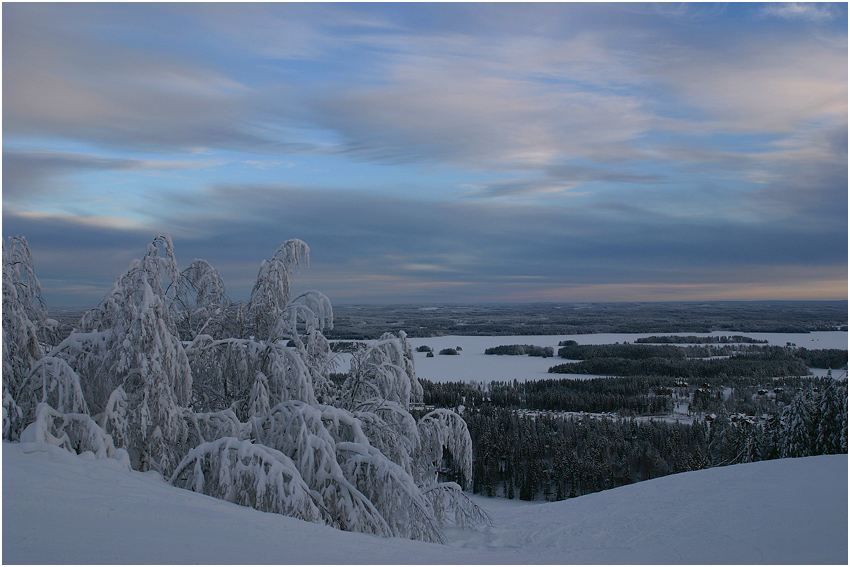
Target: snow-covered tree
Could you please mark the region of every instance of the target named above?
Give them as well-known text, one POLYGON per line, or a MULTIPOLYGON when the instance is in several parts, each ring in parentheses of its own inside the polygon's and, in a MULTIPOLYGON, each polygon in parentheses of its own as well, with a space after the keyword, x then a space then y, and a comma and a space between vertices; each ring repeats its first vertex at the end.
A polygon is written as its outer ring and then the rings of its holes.
POLYGON ((42 403, 37 406, 34 421, 30 423, 21 435, 21 440, 27 442, 46 443, 55 445, 80 454, 87 451, 93 453, 96 458, 115 458, 130 469, 130 460, 127 452, 114 446, 112 438, 87 414, 58 412, 46 403, 42 403))
POLYGON ((6 278, 15 291, 14 295, 19 305, 38 331, 43 334, 49 327, 47 323, 47 312, 43 298, 39 281, 35 274, 33 266, 33 258, 26 239, 21 236, 9 238, 8 245, 3 241, 3 261, 4 285, 6 285, 6 278))
POLYGON ((43 357, 43 350, 39 340, 39 324, 46 320, 40 286, 32 267, 32 257, 24 237, 12 237, 7 244, 4 240, 3 248, 2 361, 3 439, 16 439, 27 422, 19 403, 19 397, 34 364, 43 357))
POLYGON ((387 332, 376 342, 354 353, 348 378, 343 386, 343 401, 350 409, 357 409, 362 405, 374 406, 384 401, 398 404, 404 408, 408 408, 411 402, 419 402, 422 398, 422 390, 414 371, 412 362, 413 354, 405 335, 402 331, 398 336, 387 332))
POLYGON ((418 425, 421 441, 421 449, 418 455, 416 468, 420 483, 426 487, 436 483, 438 479, 438 472, 442 469, 445 458, 450 457, 452 461, 451 465, 458 475, 464 488, 469 488, 472 480, 472 442, 465 421, 455 412, 445 409, 436 409, 423 416, 419 421, 418 425))
MULTIPOLYGON (((472 479, 472 444, 469 432, 463 419, 453 411, 444 409, 436 410, 424 415, 417 424, 408 410, 412 402, 421 402, 423 394, 413 364, 413 351, 406 339, 406 334, 402 332, 397 335, 386 333, 379 340, 354 354, 349 375, 342 387, 340 398, 344 406, 354 412, 369 433, 372 444, 401 468, 410 472, 421 491, 427 492, 440 509, 438 524, 443 522, 448 510, 457 515, 461 526, 478 525, 486 514, 472 502, 462 496, 462 490, 451 490, 446 483, 439 489, 433 489, 439 482, 440 473, 446 471, 468 487, 472 479)), ((365 454, 360 453, 359 460, 365 460, 365 454)))
POLYGON ((322 332, 333 328, 333 313, 330 301, 324 294, 315 290, 310 290, 293 299, 279 314, 272 333, 274 340, 286 343, 297 350, 311 374, 311 379, 317 399, 328 402, 333 395, 333 387, 327 377, 336 365, 336 358, 331 351, 330 344, 322 332))
POLYGON ((309 266, 309 247, 300 239, 289 239, 280 246, 271 259, 262 263, 254 286, 249 301, 241 306, 239 310, 243 338, 252 336, 260 340, 272 340, 279 316, 290 303, 291 277, 299 268, 302 263, 309 266))
POLYGON ((261 511, 277 513, 312 522, 321 522, 321 515, 309 488, 304 482, 293 463, 287 456, 276 450, 232 437, 224 437, 211 442, 203 443, 192 449, 180 463, 170 479, 171 484, 261 511))
POLYGON ((247 438, 250 430, 250 425, 239 420, 234 412, 228 409, 215 412, 198 413, 188 409, 183 409, 183 418, 188 430, 188 440, 186 444, 189 447, 195 447, 201 444, 211 442, 226 437, 234 437, 240 439, 247 438))
MULTIPOLYGON (((326 523, 344 530, 364 532, 387 537, 394 535, 387 522, 369 499, 346 478, 338 460, 336 441, 325 426, 321 408, 293 400, 276 405, 266 416, 250 418, 251 439, 255 442, 277 450, 290 457, 307 485, 319 496, 326 523)), ((363 442, 366 437, 356 431, 352 433, 363 442)))
POLYGON ((202 333, 218 339, 227 337, 227 321, 232 302, 227 295, 223 279, 218 271, 205 260, 195 259, 180 275, 176 299, 177 311, 177 325, 182 339, 191 340, 202 333))
POLYGON ((420 445, 419 429, 413 416, 405 409, 393 402, 381 402, 374 405, 362 404, 359 410, 352 413, 359 423, 361 429, 368 439, 370 444, 378 449, 388 458, 413 475, 414 457, 418 453, 420 445))
POLYGON ((248 339, 225 339, 216 341, 202 334, 186 347, 193 375, 193 407, 199 411, 217 411, 231 407, 243 421, 249 417, 252 405, 259 403, 272 407, 281 402, 293 399, 315 404, 313 381, 314 376, 297 349, 275 342, 267 342, 248 339), (258 385, 258 380, 264 383, 258 385))
POLYGON ((817 418, 815 424, 815 454, 835 454, 847 452, 846 442, 847 434, 847 389, 837 381, 829 380, 823 389, 817 409, 817 418))
POLYGON ((78 375, 63 359, 56 357, 43 357, 34 364, 29 375, 18 392, 17 403, 22 413, 23 422, 28 423, 34 420, 36 409, 39 404, 47 404, 55 411, 64 414, 88 414, 88 408, 83 394, 78 375))
POLYGON ((171 302, 179 275, 170 237, 160 235, 149 245, 147 254, 140 260, 134 260, 99 306, 84 316, 79 329, 56 347, 51 354, 65 359, 79 374, 90 410, 96 413, 104 412, 110 406, 111 411, 106 414, 104 426, 130 453, 135 466, 144 469, 153 468, 164 473, 170 472, 182 456, 186 431, 180 408, 189 406, 193 377, 183 345, 177 338, 171 302))
POLYGON ((814 404, 813 392, 809 390, 798 393, 783 413, 782 420, 781 455, 785 457, 801 457, 813 455, 815 441, 813 416, 814 404))
POLYGON ((492 519, 488 513, 477 505, 467 496, 463 492, 459 484, 452 482, 443 482, 430 485, 422 491, 425 496, 431 504, 435 518, 441 527, 449 522, 461 528, 468 529, 494 525, 492 519))
POLYGON ((337 446, 337 450, 343 470, 347 479, 359 488, 385 518, 394 536, 433 542, 444 542, 444 536, 440 530, 429 501, 424 496, 411 475, 375 448, 363 443, 340 442, 337 446))
POLYGON ((15 241, 14 254, 4 251, 3 378, 4 437, 52 443, 74 451, 121 459, 136 469, 160 471, 175 485, 265 511, 280 513, 346 530, 440 542, 445 539, 440 528, 448 521, 465 528, 490 521, 454 482, 439 482, 439 474, 450 468, 463 485, 471 479, 471 440, 462 418, 449 410, 433 411, 417 423, 410 412, 410 403, 422 401, 422 390, 415 373, 412 350, 404 333, 388 334, 355 355, 350 378, 339 389, 328 377, 336 362, 323 331, 334 327, 330 299, 316 290, 291 297, 290 277, 309 257, 309 248, 299 240, 287 240, 261 268, 249 302, 232 307, 219 272, 201 259, 180 272, 169 236, 158 236, 141 259, 132 262, 97 308, 83 316, 79 326, 44 357, 33 318, 43 322, 30 261, 25 241, 15 241))

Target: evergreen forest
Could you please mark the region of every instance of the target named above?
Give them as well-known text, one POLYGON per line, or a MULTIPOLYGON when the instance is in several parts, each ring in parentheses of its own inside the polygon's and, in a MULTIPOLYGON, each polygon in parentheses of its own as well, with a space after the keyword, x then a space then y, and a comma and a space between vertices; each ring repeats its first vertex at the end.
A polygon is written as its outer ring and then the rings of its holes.
POLYGON ((609 377, 573 378, 481 383, 422 381, 425 405, 460 409, 473 439, 473 492, 493 496, 531 500, 559 500, 675 473, 717 466, 778 458, 847 452, 847 379, 810 377, 808 366, 838 368, 847 364, 847 351, 834 349, 817 350, 744 344, 677 346, 670 344, 579 345, 567 340, 558 351, 561 357, 580 361, 553 366, 551 373, 617 373, 609 377))

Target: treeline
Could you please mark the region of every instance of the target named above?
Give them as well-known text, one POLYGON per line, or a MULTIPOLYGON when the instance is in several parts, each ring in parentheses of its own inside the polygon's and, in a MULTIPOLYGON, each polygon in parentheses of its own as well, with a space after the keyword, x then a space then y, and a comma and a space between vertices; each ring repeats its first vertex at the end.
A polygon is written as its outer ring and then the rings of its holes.
POLYGON ((802 359, 807 366, 818 368, 823 368, 836 369, 844 367, 848 364, 848 351, 839 349, 813 349, 799 348, 794 354, 802 359))
POLYGON ((596 333, 689 334, 708 334, 717 330, 729 334, 744 334, 762 332, 798 332, 847 330, 847 301, 842 302, 702 303, 633 303, 490 305, 456 305, 434 306, 424 309, 418 305, 366 306, 362 305, 334 306, 334 328, 327 333, 328 339, 377 339, 387 328, 404 327, 410 337, 430 337, 450 335, 503 336, 528 335, 572 335, 596 333))
POLYGON ((654 358, 669 358, 673 359, 696 358, 703 358, 711 356, 718 356, 721 351, 709 347, 697 346, 682 347, 669 345, 650 345, 623 343, 609 344, 594 344, 580 345, 572 341, 562 341, 558 353, 559 358, 578 360, 585 360, 599 358, 618 358, 634 360, 640 360, 654 358))
POLYGON ((744 344, 700 345, 676 346, 668 344, 637 344, 625 343, 580 345, 571 340, 559 342, 558 357, 573 360, 586 360, 596 358, 621 358, 637 360, 653 358, 667 358, 674 359, 724 357, 745 354, 788 354, 793 352, 785 347, 744 344))
POLYGON ((602 356, 597 358, 553 366, 549 369, 549 373, 630 376, 651 375, 695 379, 711 379, 723 376, 743 376, 757 378, 765 378, 781 376, 803 376, 811 373, 802 359, 786 352, 780 347, 771 347, 761 352, 714 359, 689 358, 653 357, 636 359, 632 358, 602 356))
POLYGON ((521 382, 516 381, 508 382, 495 381, 488 383, 464 382, 436 383, 421 379, 425 405, 450 408, 462 406, 469 408, 494 407, 510 409, 600 413, 618 412, 624 415, 641 415, 666 413, 672 409, 671 397, 655 395, 653 388, 671 385, 671 381, 664 378, 640 377, 616 377, 584 380, 552 379, 521 382))
POLYGON ((674 403, 687 403, 690 411, 697 413, 741 412, 753 415, 769 411, 790 403, 797 391, 810 386, 815 378, 791 376, 766 380, 750 377, 737 377, 722 376, 692 384, 665 376, 628 376, 574 380, 564 378, 526 381, 464 382, 435 383, 420 378, 426 406, 456 408, 462 406, 469 409, 491 407, 518 410, 564 412, 615 413, 621 416, 652 415, 663 415, 670 412, 674 403))
POLYGON ((760 340, 740 335, 724 336, 714 336, 700 337, 692 335, 684 336, 674 336, 653 336, 635 339, 635 343, 644 344, 725 344, 741 343, 739 344, 766 344, 770 341, 764 340, 760 340))
POLYGON ((541 415, 531 418, 506 409, 489 407, 463 414, 473 441, 473 492, 487 495, 528 500, 560 500, 669 474, 708 467, 711 463, 708 453, 708 429, 704 424, 684 425, 659 422, 641 423, 634 420, 563 418, 541 415))
POLYGON ((847 383, 827 380, 798 393, 789 406, 764 418, 744 418, 722 412, 712 423, 696 422, 692 424, 582 417, 559 417, 545 414, 531 415, 496 407, 468 408, 464 414, 473 442, 474 462, 473 492, 507 498, 559 500, 670 474, 716 466, 786 457, 847 453, 847 383))
POLYGON ((503 345, 485 349, 485 355, 525 355, 545 358, 554 356, 554 351, 553 347, 545 347, 530 345, 503 345))

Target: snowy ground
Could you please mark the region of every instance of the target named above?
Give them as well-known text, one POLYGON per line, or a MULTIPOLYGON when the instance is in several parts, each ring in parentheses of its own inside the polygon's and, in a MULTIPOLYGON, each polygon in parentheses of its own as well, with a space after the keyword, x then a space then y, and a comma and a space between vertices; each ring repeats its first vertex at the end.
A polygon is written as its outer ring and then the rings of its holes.
POLYGON ((445 546, 347 533, 281 516, 263 513, 168 486, 159 476, 122 470, 117 461, 88 459, 48 445, 3 443, 3 563, 68 563, 335 564, 502 564, 507 563, 700 564, 813 563, 846 564, 848 558, 847 455, 772 461, 679 474, 552 504, 534 504, 476 497, 492 514, 496 525, 484 533, 449 530, 450 543, 445 546))

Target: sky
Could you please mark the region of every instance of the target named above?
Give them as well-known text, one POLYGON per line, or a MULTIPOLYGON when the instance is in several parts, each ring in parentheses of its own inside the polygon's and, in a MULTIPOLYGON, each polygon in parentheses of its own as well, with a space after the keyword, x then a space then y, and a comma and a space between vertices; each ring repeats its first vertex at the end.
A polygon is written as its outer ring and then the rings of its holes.
POLYGON ((180 267, 202 257, 221 271, 232 299, 246 300, 261 263, 290 237, 310 245, 311 263, 295 277, 294 290, 319 289, 335 304, 620 301, 847 300, 848 249, 848 17, 846 4, 362 3, 3 3, 2 236, 26 236, 48 307, 93 307, 158 234, 171 234, 180 267))

